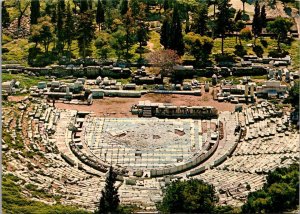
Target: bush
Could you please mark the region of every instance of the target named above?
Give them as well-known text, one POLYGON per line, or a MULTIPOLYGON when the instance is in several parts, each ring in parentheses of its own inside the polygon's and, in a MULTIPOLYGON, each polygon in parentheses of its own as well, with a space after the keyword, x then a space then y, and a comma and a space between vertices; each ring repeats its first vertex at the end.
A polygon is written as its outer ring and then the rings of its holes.
POLYGON ((268 47, 268 42, 265 40, 263 39, 260 41, 263 47, 266 48, 268 47))
POLYGON ((269 57, 278 58, 282 58, 288 55, 289 53, 288 51, 282 50, 274 49, 269 51, 269 55, 268 55, 269 57))
POLYGON ((177 213, 211 213, 214 211, 216 203, 218 200, 214 187, 200 180, 191 179, 193 180, 181 181, 176 181, 171 183, 167 188, 162 202, 159 208, 164 212, 177 213))
POLYGON ((267 182, 262 189, 251 193, 248 196, 247 202, 243 205, 242 209, 243 213, 282 213, 283 211, 287 211, 291 209, 296 209, 299 199, 299 164, 292 164, 291 166, 282 168, 278 168, 274 171, 269 173, 267 177, 267 182))
POLYGON ((7 48, 2 48, 2 54, 10 52, 9 51, 9 49, 7 48))
POLYGON ((215 61, 218 63, 225 62, 234 63, 235 61, 234 56, 231 54, 227 53, 221 54, 221 53, 219 54, 215 54, 215 61))
POLYGON ((242 15, 242 20, 245 21, 249 21, 250 20, 250 16, 249 15, 245 13, 245 14, 242 15))
POLYGON ((235 48, 234 54, 240 57, 244 57, 242 56, 247 55, 247 52, 242 45, 236 45, 235 48))
POLYGON ((240 32, 240 37, 245 40, 247 41, 251 40, 253 36, 250 28, 248 27, 243 28, 240 32))
POLYGON ((257 45, 253 47, 253 50, 255 54, 259 57, 262 57, 264 52, 263 48, 261 46, 257 45))

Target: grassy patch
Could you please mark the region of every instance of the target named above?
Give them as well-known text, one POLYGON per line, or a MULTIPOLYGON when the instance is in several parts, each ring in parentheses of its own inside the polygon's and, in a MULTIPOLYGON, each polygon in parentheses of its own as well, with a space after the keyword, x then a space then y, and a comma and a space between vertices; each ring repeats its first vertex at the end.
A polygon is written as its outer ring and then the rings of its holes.
POLYGON ((14 142, 13 139, 10 134, 3 130, 3 132, 2 137, 4 141, 10 149, 12 148, 18 150, 23 150, 24 148, 24 144, 22 140, 21 141, 20 136, 17 131, 17 136, 14 142))
MULTIPOLYGON (((233 53, 235 50, 235 45, 239 44, 239 41, 236 42, 236 38, 234 37, 229 37, 224 40, 224 51, 229 53, 233 53)), ((266 48, 262 46, 261 42, 259 38, 258 40, 257 38, 256 45, 259 45, 263 47, 264 50, 264 54, 262 55, 267 56, 269 52, 269 51, 277 47, 277 43, 276 40, 269 38, 264 38, 265 41, 267 41, 268 45, 266 48)), ((295 49, 296 49, 297 45, 299 45, 299 41, 294 41, 291 46, 283 44, 281 44, 283 49, 284 49, 291 52, 291 53, 294 52, 294 56, 298 50, 292 50, 295 49)), ((221 53, 221 38, 218 38, 214 40, 214 46, 212 52, 214 54, 221 53)), ((244 48, 247 52, 247 54, 254 54, 252 47, 248 47, 247 44, 253 44, 253 40, 246 41, 242 40, 242 44, 244 48)))
POLYGON ((299 63, 300 55, 300 41, 298 40, 296 40, 292 42, 291 47, 289 51, 292 59, 292 68, 296 70, 299 70, 300 68, 300 61, 299 63))
POLYGON ((38 186, 37 186, 33 184, 26 184, 25 187, 28 191, 29 190, 32 196, 38 198, 52 198, 52 195, 48 193, 44 190, 43 189, 39 189, 38 186))
POLYGON ((36 77, 28 76, 24 74, 11 74, 3 73, 2 76, 2 80, 3 82, 12 80, 13 79, 20 82, 20 86, 23 87, 30 88, 31 86, 35 86, 41 81, 49 81, 45 79, 47 78, 41 77, 36 77))
MULTIPOLYGON (((22 195, 21 191, 21 187, 14 182, 21 180, 17 177, 9 174, 2 177, 2 208, 5 213, 30 213, 34 214, 43 213, 43 214, 58 213, 63 214, 61 213, 80 214, 88 214, 89 212, 79 209, 75 207, 68 206, 64 206, 59 204, 53 206, 45 204, 41 202, 33 201, 29 200, 22 195)), ((34 185, 29 188, 35 188, 34 185)))
POLYGON ((12 41, 12 38, 4 34, 2 34, 2 45, 8 44, 7 43, 12 41))
POLYGON ((27 65, 28 55, 28 51, 30 47, 30 42, 29 44, 28 39, 15 39, 3 45, 2 48, 5 48, 9 51, 5 53, 4 53, 2 57, 3 63, 2 61, 3 64, 11 62, 16 62, 26 66, 27 65))
POLYGON ((159 50, 161 49, 160 38, 160 34, 154 31, 151 31, 149 35, 150 37, 149 42, 153 44, 153 50, 159 50))
POLYGON ((252 79, 263 79, 267 80, 267 79, 266 75, 261 75, 263 76, 251 76, 252 79))
POLYGON ((127 78, 129 79, 117 79, 117 82, 121 82, 122 86, 124 84, 127 84, 131 82, 131 78, 127 78))

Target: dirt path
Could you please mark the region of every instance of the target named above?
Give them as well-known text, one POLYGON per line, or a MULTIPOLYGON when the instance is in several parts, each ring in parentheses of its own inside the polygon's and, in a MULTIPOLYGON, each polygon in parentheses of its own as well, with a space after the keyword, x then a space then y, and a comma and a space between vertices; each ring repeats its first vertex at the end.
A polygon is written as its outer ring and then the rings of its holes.
POLYGON ((26 96, 8 96, 8 101, 13 102, 18 102, 22 101, 25 97, 26 96))
POLYGON ((154 44, 151 42, 147 41, 147 46, 151 52, 152 52, 156 51, 154 49, 154 44))

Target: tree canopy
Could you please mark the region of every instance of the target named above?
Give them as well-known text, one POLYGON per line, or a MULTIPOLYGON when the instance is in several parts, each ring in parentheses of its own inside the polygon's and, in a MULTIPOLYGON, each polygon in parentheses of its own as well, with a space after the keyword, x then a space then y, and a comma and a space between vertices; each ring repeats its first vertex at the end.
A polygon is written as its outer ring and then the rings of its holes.
POLYGON ((210 37, 204 36, 199 35, 201 34, 196 34, 192 32, 191 32, 187 34, 186 34, 184 38, 186 51, 196 59, 196 63, 205 64, 205 63, 208 59, 213 47, 213 41, 210 37))
POLYGON ((115 185, 117 174, 114 172, 112 167, 110 167, 108 173, 105 183, 105 187, 104 188, 101 192, 101 196, 99 206, 97 211, 95 212, 101 214, 112 213, 116 213, 116 212, 118 209, 120 200, 119 199, 118 191, 115 185))
MULTIPOLYGON (((236 50, 233 55, 242 57, 250 47, 242 48, 241 39, 238 45, 238 38, 250 38, 250 33, 242 31, 246 24, 244 16, 248 13, 241 9, 237 12, 232 6, 229 0, 207 0, 203 1, 197 0, 109 0, 65 0, 57 1, 25 0, 16 2, 14 10, 8 0, 2 3, 2 27, 7 28, 4 32, 11 38, 20 38, 29 39, 30 45, 29 49, 33 51, 39 49, 39 54, 49 58, 48 63, 63 63, 68 64, 77 58, 98 57, 112 61, 119 60, 124 60, 128 62, 144 62, 145 53, 163 48, 173 50, 185 60, 189 60, 187 55, 193 55, 197 60, 211 62, 212 54, 219 55, 219 49, 224 57, 220 57, 221 61, 225 60, 226 50, 236 50), (49 44, 45 46, 38 34, 36 25, 40 25, 37 18, 51 17, 49 23, 53 28, 49 44), (188 43, 189 33, 198 34, 212 38, 214 47, 212 51, 201 50, 202 46, 201 40, 193 47, 188 43), (101 47, 105 49, 101 51, 100 45, 93 46, 100 35, 102 31, 111 35, 107 44, 101 47), (25 26, 20 26, 23 18, 29 16, 31 23, 29 37, 25 26), (12 35, 11 28, 7 27, 15 17, 18 21, 18 31, 12 35), (235 36, 238 48, 230 46, 229 42, 223 41, 230 36, 235 36), (60 61, 61 56, 68 56, 67 61, 60 61), (210 14, 210 6, 214 6, 214 15, 210 14), (160 37, 154 38, 159 33, 160 37), (197 47, 200 53, 196 52, 197 47)), ((256 38, 260 36, 263 28, 271 26, 267 28, 272 37, 276 37, 278 49, 290 49, 289 41, 290 23, 286 21, 267 21, 266 16, 266 6, 259 1, 246 1, 241 2, 251 4, 255 2, 255 8, 252 28, 254 37, 254 43, 253 52, 260 55, 266 51, 270 57, 277 54, 269 47, 275 44, 266 39, 260 38, 262 46, 255 45, 256 38), (287 43, 286 47, 280 44, 287 43)), ((193 63, 198 67, 202 64, 193 63)))
POLYGON ((296 163, 288 167, 278 168, 272 172, 269 173, 267 177, 267 182, 262 189, 251 193, 248 196, 247 202, 243 205, 242 209, 243 213, 280 213, 284 211, 288 211, 290 209, 295 209, 298 204, 299 200, 299 165, 296 163))
POLYGON ((10 22, 10 17, 8 12, 4 1, 1 2, 2 6, 2 21, 1 19, 2 23, 2 27, 6 28, 7 27, 9 26, 10 22))
POLYGON ((213 213, 216 203, 218 200, 215 190, 213 186, 200 180, 192 179, 185 181, 175 181, 170 184, 165 191, 162 203, 161 204, 160 209, 165 212, 176 213, 213 213))
POLYGON ((288 33, 293 24, 290 20, 286 18, 279 17, 274 20, 275 21, 270 21, 267 26, 267 30, 270 32, 275 34, 276 36, 277 42, 277 46, 279 50, 281 49, 280 42, 286 41, 284 40, 287 39, 288 33))

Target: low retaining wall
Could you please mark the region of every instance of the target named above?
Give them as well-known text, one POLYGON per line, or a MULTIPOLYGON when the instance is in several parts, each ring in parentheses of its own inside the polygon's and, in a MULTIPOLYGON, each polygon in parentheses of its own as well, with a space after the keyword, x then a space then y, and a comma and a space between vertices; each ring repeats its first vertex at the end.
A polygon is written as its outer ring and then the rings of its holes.
POLYGON ((136 91, 120 90, 103 90, 104 96, 111 97, 131 97, 140 98, 142 93, 140 91, 136 91))
POLYGON ((149 91, 149 93, 164 94, 177 94, 188 95, 201 96, 201 92, 200 90, 194 91, 176 91, 160 90, 152 90, 154 91, 149 91))
POLYGON ((29 73, 29 72, 33 73, 38 76, 51 76, 64 77, 68 76, 81 77, 85 76, 88 78, 97 78, 98 76, 102 76, 114 78, 128 78, 132 75, 130 74, 132 73, 130 69, 123 69, 119 71, 113 70, 111 67, 107 66, 94 66, 82 67, 68 68, 63 66, 35 67, 29 67, 17 66, 13 67, 8 65, 3 65, 2 68, 3 73, 29 73))
POLYGON ((227 152, 222 156, 218 159, 213 162, 213 164, 209 165, 211 166, 207 165, 203 166, 195 170, 190 171, 189 175, 187 176, 194 176, 198 174, 200 174, 206 171, 207 169, 215 167, 219 165, 224 162, 227 158, 228 157, 232 155, 235 150, 237 146, 240 141, 242 132, 240 130, 239 134, 239 137, 232 147, 230 148, 228 152, 227 152))
POLYGON ((181 163, 175 166, 168 168, 158 169, 154 169, 150 170, 150 173, 151 177, 156 177, 165 175, 174 174, 190 169, 198 165, 202 162, 209 158, 216 150, 218 146, 219 142, 219 137, 211 149, 204 154, 203 153, 198 156, 196 156, 191 160, 189 162, 181 163))

